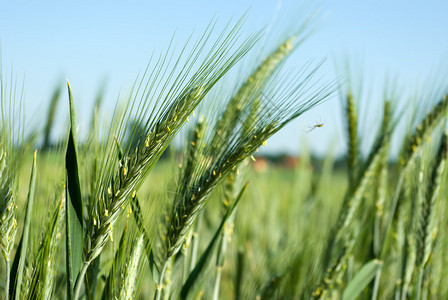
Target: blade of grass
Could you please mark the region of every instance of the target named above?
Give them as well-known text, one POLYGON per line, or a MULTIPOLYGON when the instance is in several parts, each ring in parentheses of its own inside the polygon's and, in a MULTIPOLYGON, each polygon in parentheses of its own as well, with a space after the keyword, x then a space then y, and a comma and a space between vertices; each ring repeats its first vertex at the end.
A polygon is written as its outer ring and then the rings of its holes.
POLYGON ((355 300, 361 293, 364 289, 373 279, 376 275, 378 270, 382 267, 382 262, 376 259, 374 259, 363 266, 359 272, 355 276, 348 284, 344 291, 342 296, 342 300, 355 300))
POLYGON ((82 282, 76 282, 77 288, 77 292, 74 291, 75 285, 75 281, 80 271, 82 261, 83 239, 83 219, 82 212, 83 208, 78 170, 77 137, 75 132, 76 128, 75 114, 72 93, 70 85, 67 79, 68 92, 69 94, 70 118, 71 125, 65 160, 66 158, 67 184, 66 219, 66 234, 67 276, 68 280, 67 289, 69 299, 77 299, 79 291, 82 282))

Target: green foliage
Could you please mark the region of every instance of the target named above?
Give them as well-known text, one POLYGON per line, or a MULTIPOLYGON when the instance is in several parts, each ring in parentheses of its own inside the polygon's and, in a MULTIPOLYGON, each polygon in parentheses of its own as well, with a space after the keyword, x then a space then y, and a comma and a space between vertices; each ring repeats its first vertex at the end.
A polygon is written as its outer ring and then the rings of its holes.
POLYGON ((81 269, 83 244, 83 205, 78 167, 77 140, 75 112, 71 88, 69 82, 67 81, 69 97, 70 111, 70 123, 71 123, 66 154, 65 156, 66 160, 67 182, 66 184, 67 188, 66 215, 67 219, 66 226, 66 246, 67 260, 68 289, 67 291, 69 299, 77 299, 78 292, 75 289, 76 280, 81 269))
MULTIPOLYGON (((36 152, 32 161, 22 140, 21 111, 15 105, 16 96, 1 77, 0 163, 1 247, 6 275, 1 296, 19 299, 132 299, 136 298, 173 299, 302 299, 394 299, 446 298, 448 274, 443 267, 448 263, 447 206, 446 176, 448 99, 428 99, 436 104, 424 116, 415 112, 414 124, 401 139, 403 146, 397 163, 390 150, 403 114, 396 111, 397 99, 385 96, 381 122, 376 131, 362 132, 358 116, 361 99, 349 90, 341 95, 345 105, 348 152, 344 167, 336 167, 334 153, 330 152, 323 160, 315 159, 304 149, 295 168, 268 166, 267 173, 253 163, 255 153, 273 135, 299 116, 326 100, 336 89, 336 83, 324 84, 316 76, 320 64, 305 64, 297 73, 285 70, 289 58, 308 34, 303 28, 290 37, 286 37, 244 75, 240 71, 237 85, 231 85, 224 79, 256 44, 262 32, 240 39, 243 20, 238 20, 234 26, 230 25, 212 42, 212 23, 194 44, 190 42, 177 53, 171 47, 148 65, 141 78, 137 79, 124 106, 117 105, 111 121, 100 122, 101 90, 96 100, 87 139, 78 138, 75 116, 75 103, 68 83, 70 123, 64 148, 39 153, 39 169, 36 168, 36 152), (360 143, 368 134, 376 138, 364 154, 360 143), (169 145, 175 153, 170 160, 158 161, 169 145), (172 142, 179 133, 186 133, 184 144, 172 142), (26 198, 17 187, 29 181, 26 198), (31 162, 31 178, 19 174, 22 169, 28 170, 31 162), (195 120, 195 109, 205 115, 195 120), (21 237, 16 246, 16 231, 21 237)), ((50 112, 45 133, 47 144, 53 116, 50 112)))
POLYGON ((357 299, 362 292, 369 283, 375 276, 382 265, 380 261, 374 260, 373 261, 366 263, 355 276, 347 285, 342 295, 342 300, 352 300, 357 299))

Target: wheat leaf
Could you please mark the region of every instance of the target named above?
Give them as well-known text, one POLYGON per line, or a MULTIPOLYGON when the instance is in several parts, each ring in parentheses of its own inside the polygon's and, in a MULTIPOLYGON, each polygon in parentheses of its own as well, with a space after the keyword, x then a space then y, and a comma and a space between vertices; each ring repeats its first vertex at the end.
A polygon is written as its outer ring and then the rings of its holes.
POLYGON ((344 291, 342 296, 342 300, 353 300, 357 298, 368 284, 372 281, 376 274, 382 267, 382 262, 376 259, 374 259, 363 266, 359 272, 355 276, 348 284, 344 291))
POLYGON ((74 284, 80 269, 82 260, 83 240, 83 223, 82 210, 83 208, 81 194, 81 190, 78 171, 77 144, 76 127, 74 107, 72 94, 70 85, 67 79, 70 108, 70 119, 71 125, 66 154, 66 162, 67 180, 66 178, 67 185, 66 218, 66 231, 67 263, 67 271, 68 283, 67 287, 68 291, 69 299, 73 299, 73 292, 74 284))

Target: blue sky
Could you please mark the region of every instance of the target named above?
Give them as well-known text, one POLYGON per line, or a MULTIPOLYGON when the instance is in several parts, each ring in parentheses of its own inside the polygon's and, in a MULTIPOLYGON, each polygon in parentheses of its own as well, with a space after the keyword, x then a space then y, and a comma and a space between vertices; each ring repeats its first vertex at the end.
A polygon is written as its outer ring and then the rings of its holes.
MULTIPOLYGON (((248 18, 244 26, 245 33, 253 32, 273 21, 280 25, 283 21, 306 16, 301 8, 311 6, 302 1, 227 1, 45 1, 1 1, 0 6, 0 35, 4 72, 12 67, 19 78, 25 77, 26 113, 30 126, 39 125, 34 120, 45 117, 49 99, 56 85, 64 85, 65 77, 69 78, 78 104, 78 114, 81 124, 87 124, 94 97, 101 83, 106 80, 106 106, 113 107, 119 92, 126 91, 149 60, 152 51, 165 49, 175 31, 180 44, 194 30, 200 32, 210 21, 214 15, 222 26, 231 18, 237 18, 248 10, 248 18)), ((327 59, 321 70, 329 81, 336 78, 335 67, 348 60, 354 67, 356 76, 362 75, 368 82, 366 86, 375 91, 368 104, 370 110, 377 110, 380 106, 377 87, 382 85, 388 77, 397 78, 401 89, 408 91, 413 89, 436 70, 442 72, 448 49, 448 20, 446 16, 448 1, 329 1, 320 1, 319 25, 317 30, 305 43, 289 63, 299 66, 308 58, 327 59)), ((323 153, 336 142, 338 153, 344 149, 342 115, 339 98, 335 97, 289 126, 269 141, 269 149, 296 152, 305 138, 314 150, 323 153), (323 122, 325 126, 308 133, 303 133, 316 122, 323 122)), ((67 106, 59 105, 58 116, 61 132, 67 115, 67 106)))

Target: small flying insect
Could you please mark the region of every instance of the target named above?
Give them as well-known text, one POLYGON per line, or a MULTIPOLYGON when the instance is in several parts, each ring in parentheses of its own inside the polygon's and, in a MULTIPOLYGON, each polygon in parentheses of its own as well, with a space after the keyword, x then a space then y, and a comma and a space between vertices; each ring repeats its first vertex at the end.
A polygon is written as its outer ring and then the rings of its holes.
POLYGON ((317 122, 312 126, 308 127, 308 130, 304 132, 310 133, 308 132, 310 132, 317 128, 323 127, 325 125, 321 122, 317 122))

